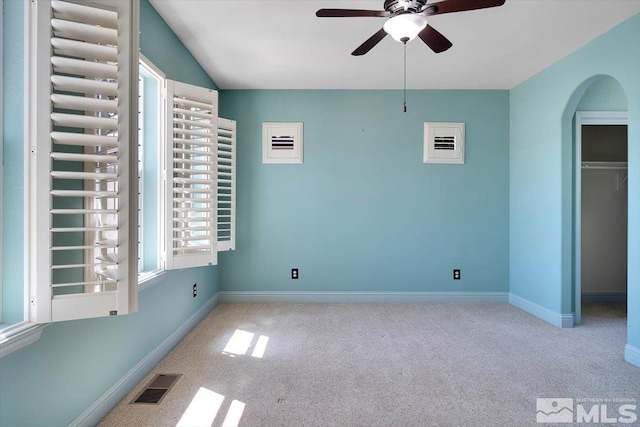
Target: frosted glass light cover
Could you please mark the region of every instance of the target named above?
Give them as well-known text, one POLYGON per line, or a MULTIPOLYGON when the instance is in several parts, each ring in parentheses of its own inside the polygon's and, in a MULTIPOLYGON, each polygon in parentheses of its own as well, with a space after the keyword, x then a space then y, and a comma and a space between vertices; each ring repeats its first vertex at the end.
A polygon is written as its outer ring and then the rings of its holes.
POLYGON ((393 17, 386 21, 383 27, 386 32, 399 42, 403 42, 404 38, 409 39, 405 41, 412 41, 427 25, 427 20, 425 16, 409 13, 405 13, 393 17))

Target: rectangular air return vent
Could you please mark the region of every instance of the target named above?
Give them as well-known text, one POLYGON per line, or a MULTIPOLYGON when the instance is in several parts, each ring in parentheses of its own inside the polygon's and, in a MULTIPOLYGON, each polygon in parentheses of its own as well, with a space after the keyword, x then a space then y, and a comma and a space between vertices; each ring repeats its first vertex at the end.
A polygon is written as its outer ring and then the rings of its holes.
POLYGON ((131 403, 140 404, 160 404, 161 402, 180 378, 183 374, 157 374, 151 381, 136 397, 131 403))
POLYGON ((451 136, 435 136, 434 139, 434 149, 438 151, 441 150, 455 150, 456 145, 456 141, 455 137, 451 136))
POLYGON ((424 163, 441 163, 464 164, 464 141, 465 123, 424 123, 424 163))
POLYGON ((303 163, 303 122, 293 123, 285 123, 265 122, 263 125, 263 163, 299 164, 303 163))

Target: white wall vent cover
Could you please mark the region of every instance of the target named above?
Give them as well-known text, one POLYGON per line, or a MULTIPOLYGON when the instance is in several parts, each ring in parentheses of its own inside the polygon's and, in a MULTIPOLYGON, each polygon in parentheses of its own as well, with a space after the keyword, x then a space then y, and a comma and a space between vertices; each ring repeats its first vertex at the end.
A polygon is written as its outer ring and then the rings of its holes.
POLYGON ((263 122, 263 163, 299 164, 303 163, 303 122, 289 123, 263 122))
POLYGON ((464 145, 465 123, 432 123, 424 123, 424 163, 439 163, 464 164, 464 145))

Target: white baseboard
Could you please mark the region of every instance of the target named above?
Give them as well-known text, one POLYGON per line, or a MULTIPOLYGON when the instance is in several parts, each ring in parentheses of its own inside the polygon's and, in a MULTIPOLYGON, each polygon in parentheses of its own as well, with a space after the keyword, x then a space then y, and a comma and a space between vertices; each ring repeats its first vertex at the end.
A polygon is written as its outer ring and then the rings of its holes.
POLYGON ((565 314, 557 313, 539 305, 509 292, 509 303, 557 327, 566 328, 572 328, 575 324, 575 314, 565 314))
POLYGON ((631 344, 626 344, 625 349, 625 359, 627 362, 640 368, 640 348, 630 345, 631 344))
POLYGON ((227 302, 289 302, 330 303, 508 303, 508 296, 507 292, 289 292, 275 291, 271 292, 265 291, 239 291, 235 292, 223 291, 220 295, 220 301, 227 302))
POLYGON ((123 398, 186 336, 218 303, 219 300, 218 293, 210 299, 187 320, 141 360, 71 423, 68 425, 73 427, 80 426, 96 426, 119 402, 123 398))

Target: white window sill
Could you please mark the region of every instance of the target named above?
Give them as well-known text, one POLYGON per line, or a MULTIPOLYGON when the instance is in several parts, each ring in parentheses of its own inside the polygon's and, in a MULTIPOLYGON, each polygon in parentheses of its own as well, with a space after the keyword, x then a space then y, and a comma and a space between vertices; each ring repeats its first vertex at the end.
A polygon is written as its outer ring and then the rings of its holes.
POLYGON ((6 327, 0 331, 0 358, 1 358, 22 348, 23 348, 39 339, 42 331, 48 324, 37 324, 26 321, 6 327))
MULTIPOLYGON (((0 329, 0 358, 5 356, 25 347, 30 344, 37 341, 40 337, 43 329, 50 324, 37 324, 27 321, 25 321, 0 329)), ((141 291, 161 282, 165 280, 166 275, 166 271, 160 270, 150 272, 146 272, 139 275, 138 290, 141 291)))
POLYGON ((165 280, 167 272, 164 270, 155 270, 153 271, 140 273, 138 277, 138 290, 139 292, 151 287, 165 280))

